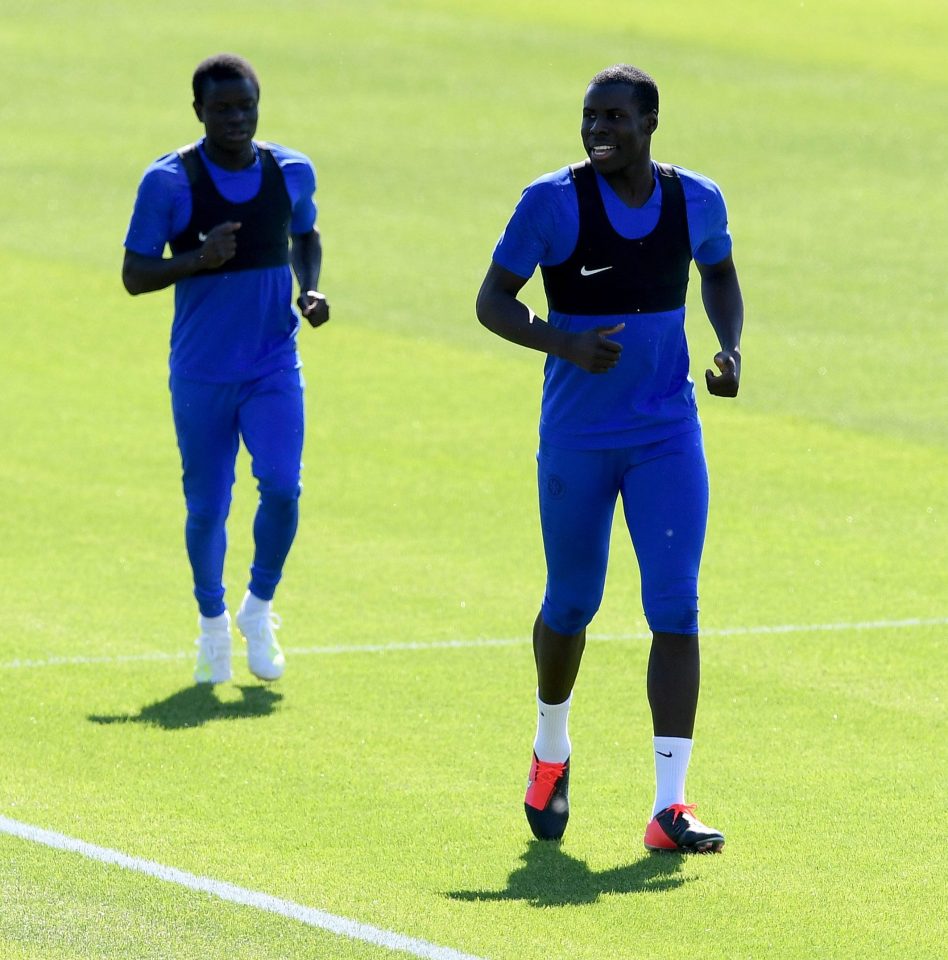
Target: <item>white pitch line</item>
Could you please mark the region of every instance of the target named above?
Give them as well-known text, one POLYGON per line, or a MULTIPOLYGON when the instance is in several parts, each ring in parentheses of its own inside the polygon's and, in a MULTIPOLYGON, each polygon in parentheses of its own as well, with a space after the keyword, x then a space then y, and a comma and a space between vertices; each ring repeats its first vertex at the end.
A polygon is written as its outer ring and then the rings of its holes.
MULTIPOLYGON (((860 631, 886 629, 899 629, 928 626, 948 625, 947 617, 812 624, 788 624, 706 629, 701 631, 703 637, 720 637, 842 631, 860 631)), ((527 636, 506 638, 478 638, 463 640, 398 642, 383 644, 328 645, 307 647, 287 647, 286 652, 294 656, 351 654, 515 646, 529 643, 527 636)), ((23 669, 71 665, 89 665, 180 660, 192 657, 191 653, 180 651, 170 653, 158 652, 108 656, 60 656, 41 659, 16 659, 0 663, 0 669, 23 669)), ((618 642, 650 639, 650 632, 641 631, 621 634, 589 634, 587 639, 603 642, 618 642)))
POLYGON ((393 951, 397 951, 428 960, 483 960, 477 957, 419 939, 389 931, 294 902, 218 880, 193 874, 149 860, 132 857, 119 851, 99 846, 59 833, 0 816, 0 832, 53 848, 82 855, 87 858, 137 872, 236 904, 280 915, 349 939, 359 940, 393 951))

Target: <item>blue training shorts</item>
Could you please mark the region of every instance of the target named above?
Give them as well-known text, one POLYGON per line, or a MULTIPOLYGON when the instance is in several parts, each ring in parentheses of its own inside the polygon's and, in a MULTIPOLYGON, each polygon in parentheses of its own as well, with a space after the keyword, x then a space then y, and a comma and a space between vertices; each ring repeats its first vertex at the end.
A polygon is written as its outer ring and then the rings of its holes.
POLYGON ((625 518, 639 565, 644 613, 652 631, 692 635, 698 632, 698 574, 705 537, 709 497, 708 476, 700 428, 662 441, 629 448, 594 450, 568 450, 541 442, 537 457, 540 516, 547 567, 547 583, 541 614, 545 623, 557 632, 574 635, 586 627, 599 609, 604 587, 616 500, 621 495, 625 518))

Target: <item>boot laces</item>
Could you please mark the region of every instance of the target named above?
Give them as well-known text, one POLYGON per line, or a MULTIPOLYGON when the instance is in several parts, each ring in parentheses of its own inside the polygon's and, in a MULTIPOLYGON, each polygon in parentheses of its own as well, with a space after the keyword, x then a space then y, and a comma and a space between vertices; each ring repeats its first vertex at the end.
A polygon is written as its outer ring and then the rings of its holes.
POLYGON ((685 814, 693 817, 697 804, 682 804, 676 803, 669 805, 668 809, 674 811, 673 823, 676 822, 680 815, 685 814))
POLYGON ((256 640, 275 639, 275 632, 281 627, 282 623, 280 615, 272 611, 250 619, 249 617, 248 630, 256 640))
POLYGON ((537 760, 534 783, 540 783, 545 785, 554 786, 563 773, 565 767, 565 763, 546 762, 537 760))

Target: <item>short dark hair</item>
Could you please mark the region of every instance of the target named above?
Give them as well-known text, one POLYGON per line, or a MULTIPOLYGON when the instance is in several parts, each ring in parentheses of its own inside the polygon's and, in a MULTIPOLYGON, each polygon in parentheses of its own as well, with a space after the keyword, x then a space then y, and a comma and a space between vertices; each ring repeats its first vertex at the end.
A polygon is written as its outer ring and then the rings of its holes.
POLYGON ((596 74, 590 82, 589 86, 597 85, 620 84, 631 87, 632 96, 638 103, 643 113, 647 113, 653 111, 658 112, 659 104, 659 97, 657 84, 651 76, 640 69, 628 64, 616 64, 605 69, 596 74))
POLYGON ((256 89, 259 98, 260 86, 258 78, 251 64, 245 59, 237 55, 228 53, 220 53, 207 58, 200 63, 195 70, 192 80, 192 89, 195 102, 201 103, 205 87, 208 81, 237 80, 249 80, 256 89))

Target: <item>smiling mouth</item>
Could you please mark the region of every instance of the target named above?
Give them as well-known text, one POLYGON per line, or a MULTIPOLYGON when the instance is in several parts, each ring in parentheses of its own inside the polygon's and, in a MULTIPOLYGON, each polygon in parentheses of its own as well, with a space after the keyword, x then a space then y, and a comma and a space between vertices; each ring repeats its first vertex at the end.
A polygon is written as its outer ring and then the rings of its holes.
POLYGON ((589 153, 592 159, 604 159, 611 156, 617 149, 614 145, 595 145, 590 148, 589 153))

